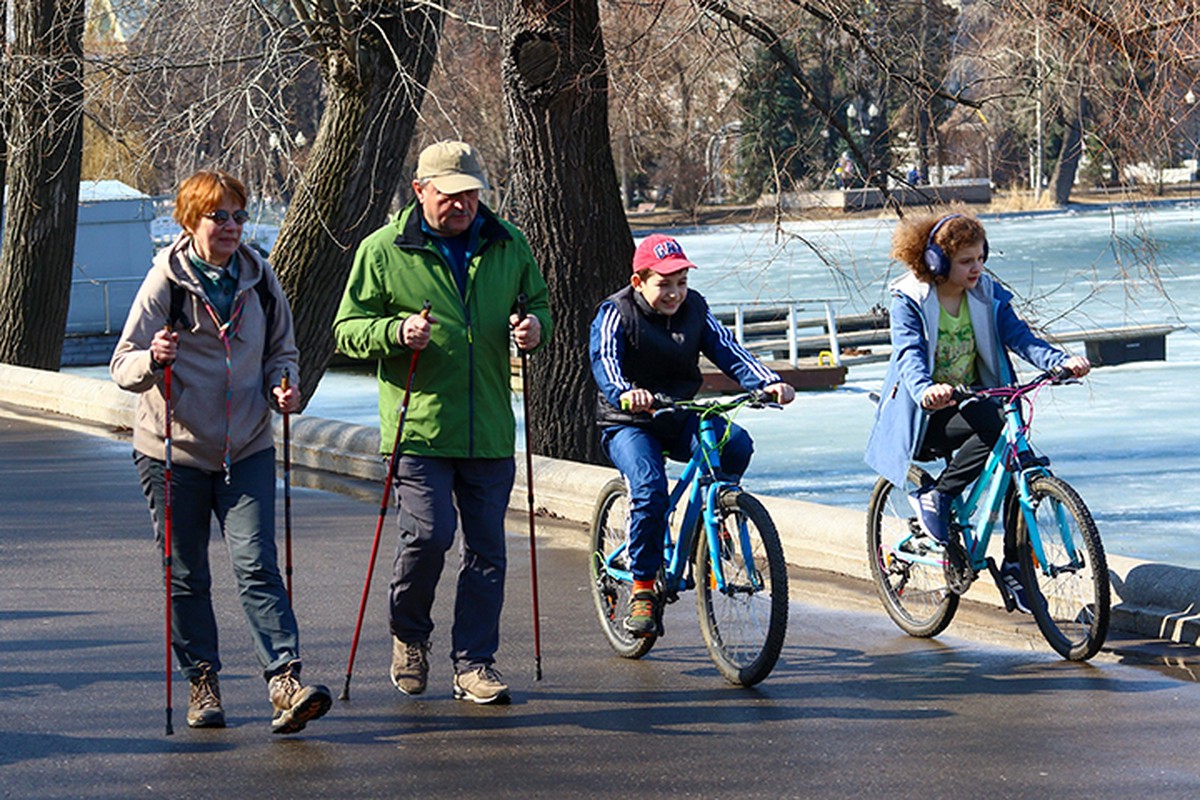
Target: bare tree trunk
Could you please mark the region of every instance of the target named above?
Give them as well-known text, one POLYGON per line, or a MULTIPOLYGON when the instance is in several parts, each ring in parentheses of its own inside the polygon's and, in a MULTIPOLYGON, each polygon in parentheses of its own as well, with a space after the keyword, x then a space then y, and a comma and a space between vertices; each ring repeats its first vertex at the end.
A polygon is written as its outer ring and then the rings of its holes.
POLYGON ((518 204, 516 221, 528 236, 549 285, 555 333, 550 345, 531 358, 529 446, 536 452, 552 457, 597 463, 603 461, 594 424, 595 385, 591 377, 588 344, 589 325, 598 302, 628 279, 633 250, 632 238, 622 205, 612 157, 607 116, 608 74, 596 0, 512 0, 501 24, 505 54, 502 68, 512 166, 512 194, 518 204))
MULTIPOLYGON (((9 61, 10 56, 8 38, 6 34, 0 41, 0 229, 3 228, 5 208, 3 197, 3 187, 7 185, 8 139, 6 132, 10 129, 9 112, 9 88, 11 73, 9 61)), ((8 28, 8 2, 0 2, 0 30, 7 32, 8 28)))
POLYGON ((294 311, 304 403, 312 396, 334 353, 331 325, 358 242, 384 222, 393 197, 408 178, 404 162, 436 54, 443 16, 441 9, 431 4, 399 2, 374 5, 370 19, 332 18, 325 23, 343 25, 341 38, 317 40, 332 43, 320 59, 328 99, 306 168, 283 223, 272 260, 294 311))
POLYGON ((1054 201, 1057 206, 1064 206, 1068 204, 1083 152, 1083 128, 1087 115, 1087 97, 1080 93, 1074 106, 1065 109, 1065 132, 1062 146, 1052 179, 1054 201))
POLYGON ((13 19, 15 35, 5 85, 10 111, 8 209, 0 258, 0 355, 0 362, 51 370, 59 369, 70 296, 82 153, 82 40, 85 0, 19 0, 14 5, 13 19))

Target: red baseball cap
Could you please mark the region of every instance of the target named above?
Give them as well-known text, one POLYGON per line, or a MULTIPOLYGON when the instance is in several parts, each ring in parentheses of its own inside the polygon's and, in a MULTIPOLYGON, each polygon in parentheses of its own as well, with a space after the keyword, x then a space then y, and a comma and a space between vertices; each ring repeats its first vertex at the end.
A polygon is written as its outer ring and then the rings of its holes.
POLYGON ((640 242, 636 249, 632 264, 633 272, 639 272, 648 269, 660 274, 668 274, 697 267, 687 259, 681 246, 674 238, 661 234, 652 234, 640 242))

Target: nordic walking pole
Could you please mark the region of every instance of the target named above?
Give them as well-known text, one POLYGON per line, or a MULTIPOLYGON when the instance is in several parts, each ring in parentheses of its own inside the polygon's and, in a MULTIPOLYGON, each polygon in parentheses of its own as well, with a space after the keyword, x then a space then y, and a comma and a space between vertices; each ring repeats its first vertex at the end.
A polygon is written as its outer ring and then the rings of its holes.
MULTIPOLYGON (((173 735, 172 716, 172 544, 172 414, 171 406, 172 374, 172 363, 167 363, 164 367, 164 396, 165 404, 164 427, 164 544, 165 604, 165 638, 166 712, 165 735, 173 735)), ((170 333, 171 325, 166 325, 166 331, 170 333)))
MULTIPOLYGON (((285 410, 283 414, 283 467, 284 489, 285 529, 285 566, 286 588, 289 599, 289 603, 293 602, 293 585, 292 538, 290 460, 290 414, 285 410)), ((280 389, 286 393, 290 385, 290 376, 288 371, 285 367, 281 380, 280 389)))
MULTIPOLYGON (((542 676, 540 638, 540 623, 535 528, 535 508, 533 488, 532 461, 529 432, 530 421, 529 408, 529 396, 530 384, 528 372, 528 352, 518 346, 521 362, 522 395, 523 401, 526 474, 529 520, 533 626, 535 657, 535 680, 541 680, 542 676)), ((518 312, 518 323, 527 317, 527 296, 522 292, 517 298, 518 312)))
MULTIPOLYGON (((353 639, 343 688, 338 700, 346 701, 350 699, 349 690, 354 662, 381 536, 399 456, 399 448, 415 372, 421 350, 414 350, 412 356, 405 391, 399 412, 399 417, 393 446, 389 460, 376 528, 353 639)), ((428 300, 424 303, 421 315, 428 318, 432 306, 428 300)))

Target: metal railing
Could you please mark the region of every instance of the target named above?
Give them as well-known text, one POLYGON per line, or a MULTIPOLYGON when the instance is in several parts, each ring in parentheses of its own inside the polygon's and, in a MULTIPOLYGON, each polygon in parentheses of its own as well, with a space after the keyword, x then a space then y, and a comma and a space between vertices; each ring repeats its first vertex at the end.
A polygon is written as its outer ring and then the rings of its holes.
POLYGON ((130 283, 139 284, 144 280, 144 276, 121 278, 91 278, 75 279, 71 282, 73 294, 75 286, 97 286, 101 288, 103 303, 104 329, 102 333, 109 334, 113 332, 111 315, 112 311, 111 307, 110 286, 114 284, 125 284, 130 283))
POLYGON ((758 312, 757 316, 777 316, 782 312, 786 318, 783 329, 788 351, 788 360, 792 367, 798 366, 798 330, 810 327, 823 326, 827 332, 829 344, 828 353, 833 366, 841 366, 842 362, 834 304, 844 302, 844 298, 812 298, 797 300, 750 301, 733 303, 717 303, 710 306, 718 317, 729 317, 728 313, 721 313, 727 310, 732 313, 732 325, 736 340, 745 347, 748 343, 746 316, 748 311, 758 312), (800 318, 799 314, 814 306, 822 310, 822 318, 800 318))

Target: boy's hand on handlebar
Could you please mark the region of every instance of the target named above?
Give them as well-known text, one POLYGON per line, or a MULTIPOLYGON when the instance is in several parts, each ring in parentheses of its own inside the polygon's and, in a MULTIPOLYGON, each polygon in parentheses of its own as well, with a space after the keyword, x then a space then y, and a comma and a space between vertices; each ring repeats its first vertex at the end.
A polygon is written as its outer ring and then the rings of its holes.
POLYGON ((620 406, 622 410, 635 413, 644 412, 652 410, 655 398, 653 394, 646 389, 636 388, 622 393, 620 396, 620 406))
POLYGON ((930 411, 936 411, 954 404, 954 387, 948 384, 934 384, 926 389, 921 398, 921 405, 923 409, 930 411))
POLYGON ((779 404, 785 405, 791 402, 795 399, 795 390, 790 384, 782 381, 766 386, 763 390, 767 394, 772 395, 779 404))

